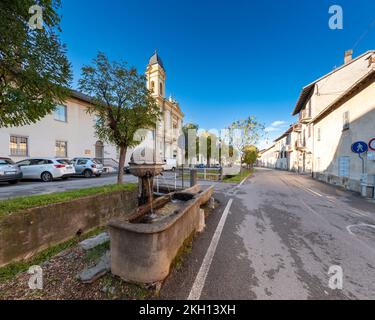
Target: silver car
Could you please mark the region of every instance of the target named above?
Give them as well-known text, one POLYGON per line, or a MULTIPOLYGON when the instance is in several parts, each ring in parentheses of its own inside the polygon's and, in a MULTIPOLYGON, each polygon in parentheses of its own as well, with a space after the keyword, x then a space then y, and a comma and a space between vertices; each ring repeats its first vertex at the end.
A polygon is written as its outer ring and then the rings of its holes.
POLYGON ((82 175, 87 178, 94 177, 92 176, 100 177, 103 172, 103 166, 98 160, 90 158, 74 158, 72 161, 73 164, 76 172, 76 175, 82 175))
POLYGON ((10 184, 14 184, 18 183, 21 178, 22 180, 22 173, 19 167, 9 158, 0 157, 0 182, 7 182, 10 184))
POLYGON ((23 174, 23 179, 40 179, 44 182, 49 182, 56 178, 60 178, 64 180, 75 174, 75 171, 73 166, 68 159, 58 158, 30 158, 17 163, 21 170, 23 174))

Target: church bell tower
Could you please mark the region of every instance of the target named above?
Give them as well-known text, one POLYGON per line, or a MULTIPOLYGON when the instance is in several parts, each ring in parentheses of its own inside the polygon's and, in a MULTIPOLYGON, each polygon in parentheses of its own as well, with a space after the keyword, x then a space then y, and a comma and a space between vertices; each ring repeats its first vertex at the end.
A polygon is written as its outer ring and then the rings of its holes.
POLYGON ((164 68, 163 63, 159 55, 155 52, 150 59, 146 70, 147 84, 147 88, 152 92, 154 97, 158 97, 165 98, 165 88, 166 74, 164 68))

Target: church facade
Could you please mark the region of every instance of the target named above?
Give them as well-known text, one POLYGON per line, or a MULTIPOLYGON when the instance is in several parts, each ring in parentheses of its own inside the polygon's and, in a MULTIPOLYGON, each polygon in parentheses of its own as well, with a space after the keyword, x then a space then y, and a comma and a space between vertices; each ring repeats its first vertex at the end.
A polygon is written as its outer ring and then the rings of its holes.
POLYGON ((146 70, 147 84, 148 89, 151 91, 159 106, 162 112, 162 117, 160 120, 156 129, 156 145, 157 149, 160 154, 161 159, 176 159, 178 164, 182 164, 183 158, 183 150, 180 145, 179 140, 181 138, 182 132, 183 119, 184 115, 181 110, 178 102, 171 97, 166 98, 166 72, 162 60, 156 52, 150 59, 146 70))

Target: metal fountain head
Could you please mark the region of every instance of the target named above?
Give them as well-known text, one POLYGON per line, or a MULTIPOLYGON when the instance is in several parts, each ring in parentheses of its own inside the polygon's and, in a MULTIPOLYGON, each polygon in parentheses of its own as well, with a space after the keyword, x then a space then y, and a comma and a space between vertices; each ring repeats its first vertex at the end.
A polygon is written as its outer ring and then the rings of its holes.
POLYGON ((163 169, 163 164, 160 160, 160 155, 158 159, 153 149, 146 147, 138 147, 133 153, 130 160, 129 165, 129 169, 130 173, 139 178, 139 206, 148 203, 152 203, 153 193, 152 189, 153 185, 153 178, 161 173, 163 169))

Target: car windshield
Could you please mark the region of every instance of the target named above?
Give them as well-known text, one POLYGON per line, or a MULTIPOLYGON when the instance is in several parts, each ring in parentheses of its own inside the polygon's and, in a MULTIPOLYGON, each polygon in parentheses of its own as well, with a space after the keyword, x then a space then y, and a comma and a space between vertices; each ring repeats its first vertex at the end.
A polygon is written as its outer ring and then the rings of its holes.
POLYGON ((11 165, 15 163, 10 159, 0 159, 0 165, 11 165))
POLYGON ((67 159, 60 159, 56 160, 56 161, 61 164, 66 164, 70 165, 71 163, 72 162, 67 159))

